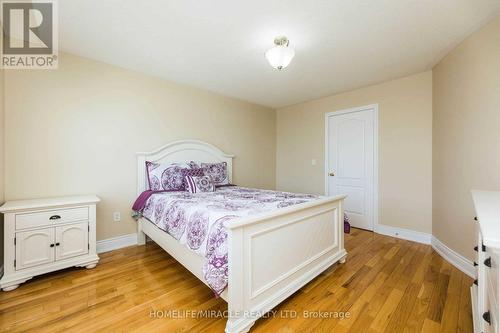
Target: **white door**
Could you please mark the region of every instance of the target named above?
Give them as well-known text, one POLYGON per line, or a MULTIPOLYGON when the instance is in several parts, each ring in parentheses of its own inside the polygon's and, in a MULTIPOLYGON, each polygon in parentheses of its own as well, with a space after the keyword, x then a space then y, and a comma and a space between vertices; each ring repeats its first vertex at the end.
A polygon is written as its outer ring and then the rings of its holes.
POLYGON ((88 222, 82 222, 84 223, 73 224, 64 226, 56 227, 55 236, 56 244, 56 260, 60 260, 76 256, 87 254, 89 249, 88 246, 88 222))
POLYGON ((374 173, 375 151, 375 107, 371 107, 350 111, 328 114, 326 118, 327 141, 326 160, 326 189, 328 195, 347 194, 344 208, 352 226, 369 230, 373 230, 374 222, 374 184, 375 177, 374 173))
POLYGON ((54 262, 54 228, 47 228, 32 231, 20 232, 16 233, 16 270, 22 269, 43 264, 54 262))

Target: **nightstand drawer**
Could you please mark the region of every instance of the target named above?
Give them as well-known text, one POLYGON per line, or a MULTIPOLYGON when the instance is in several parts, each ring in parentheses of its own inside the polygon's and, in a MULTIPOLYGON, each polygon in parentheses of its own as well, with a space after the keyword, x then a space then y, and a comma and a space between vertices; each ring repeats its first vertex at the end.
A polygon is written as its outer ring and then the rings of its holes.
POLYGON ((79 208, 74 208, 54 210, 40 212, 17 214, 15 218, 16 230, 44 226, 50 226, 56 223, 74 222, 79 221, 84 221, 88 220, 89 214, 88 207, 77 207, 79 208))

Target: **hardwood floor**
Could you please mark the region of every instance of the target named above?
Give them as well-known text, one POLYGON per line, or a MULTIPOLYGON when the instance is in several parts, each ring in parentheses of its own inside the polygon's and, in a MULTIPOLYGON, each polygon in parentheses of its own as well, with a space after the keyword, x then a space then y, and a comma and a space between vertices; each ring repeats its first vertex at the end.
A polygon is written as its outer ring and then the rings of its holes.
MULTIPOLYGON (((472 323, 469 288, 473 280, 444 260, 427 245, 400 240, 352 228, 352 235, 346 235, 346 248, 349 253, 346 264, 333 266, 277 307, 270 317, 258 320, 251 332, 472 332, 472 323), (348 318, 305 318, 306 314, 334 316, 343 311, 348 318)), ((224 318, 195 318, 196 311, 213 310, 217 316, 228 307, 222 299, 215 299, 210 290, 154 243, 139 247, 132 247, 102 254, 99 265, 91 270, 73 268, 36 278, 13 291, 0 293, 0 332, 223 332, 225 324, 224 318), (180 314, 180 319, 165 318, 180 314)))

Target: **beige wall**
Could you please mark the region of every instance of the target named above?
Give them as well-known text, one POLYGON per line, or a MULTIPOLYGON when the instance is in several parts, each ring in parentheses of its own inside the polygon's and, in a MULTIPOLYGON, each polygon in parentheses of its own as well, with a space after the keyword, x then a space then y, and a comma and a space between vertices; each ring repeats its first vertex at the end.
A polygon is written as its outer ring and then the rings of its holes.
POLYGON ((434 68, 433 75, 434 86, 433 125, 433 234, 452 249, 469 258, 473 259, 474 227, 473 217, 474 212, 470 194, 470 189, 500 190, 500 33, 500 18, 497 18, 485 27, 472 35, 448 55, 434 68))
POLYGON ((431 213, 432 207, 432 72, 418 74, 388 82, 280 109, 277 112, 277 189, 324 194, 324 114, 328 112, 378 103, 379 107, 379 223, 424 232, 430 233, 432 228, 431 213), (310 165, 312 158, 317 160, 317 166, 310 165))
POLYGON ((11 71, 5 74, 6 99, 5 196, 7 200, 14 199, 94 193, 103 198, 98 207, 97 227, 98 239, 136 232, 136 224, 130 217, 130 208, 136 196, 136 152, 152 150, 173 140, 192 138, 207 141, 236 156, 234 163, 234 182, 242 185, 266 188, 275 188, 276 115, 274 110, 207 92, 171 83, 112 66, 67 54, 60 54, 59 70, 11 71), (112 211, 122 211, 122 222, 112 222, 112 211))

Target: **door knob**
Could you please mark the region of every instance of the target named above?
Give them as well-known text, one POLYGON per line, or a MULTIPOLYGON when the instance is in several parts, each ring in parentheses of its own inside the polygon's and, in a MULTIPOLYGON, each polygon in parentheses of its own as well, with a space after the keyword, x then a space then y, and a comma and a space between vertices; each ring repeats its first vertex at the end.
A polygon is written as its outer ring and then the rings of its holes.
POLYGON ((330 172, 329 175, 329 176, 334 177, 335 175, 335 173, 334 172, 330 172))

